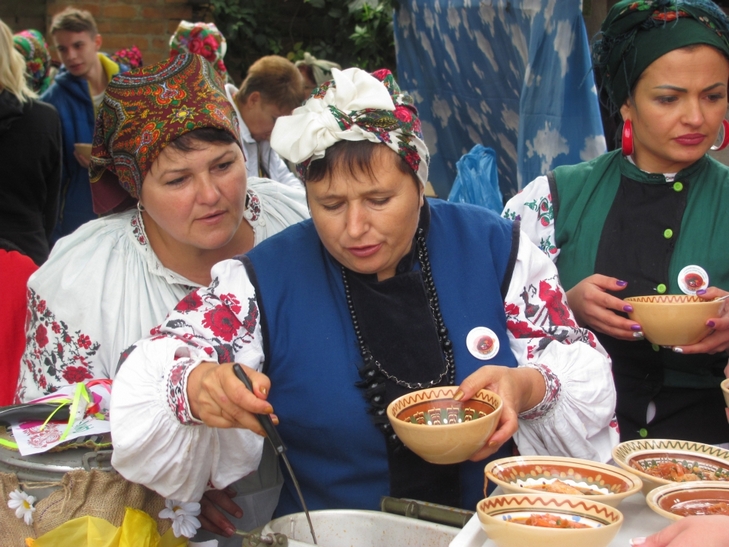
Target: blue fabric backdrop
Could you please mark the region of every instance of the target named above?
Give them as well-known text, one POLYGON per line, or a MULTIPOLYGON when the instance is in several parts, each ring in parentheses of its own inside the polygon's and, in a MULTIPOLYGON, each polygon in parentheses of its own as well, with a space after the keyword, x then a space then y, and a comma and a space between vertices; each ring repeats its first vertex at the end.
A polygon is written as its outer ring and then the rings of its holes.
POLYGON ((421 115, 424 135, 431 152, 430 180, 439 196, 446 198, 455 177, 457 160, 478 142, 497 152, 500 188, 506 200, 535 177, 558 165, 578 163, 592 158, 606 151, 595 86, 590 66, 589 46, 579 0, 401 0, 394 21, 399 84, 413 95, 421 115))

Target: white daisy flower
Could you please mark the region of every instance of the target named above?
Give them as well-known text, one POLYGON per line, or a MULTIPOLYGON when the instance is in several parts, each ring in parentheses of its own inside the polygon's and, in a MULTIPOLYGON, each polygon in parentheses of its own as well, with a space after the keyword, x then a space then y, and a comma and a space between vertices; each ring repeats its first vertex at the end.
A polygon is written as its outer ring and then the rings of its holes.
POLYGON ((8 507, 15 510, 15 514, 17 518, 22 518, 27 525, 31 525, 33 521, 33 514, 36 509, 33 505, 36 500, 36 498, 18 489, 16 489, 9 494, 10 499, 8 502, 8 507))
POLYGON ((172 526, 174 534, 177 538, 183 536, 190 538, 196 534, 197 529, 201 527, 201 523, 197 517, 201 511, 200 503, 192 502, 185 503, 173 500, 165 499, 165 509, 161 510, 158 516, 160 518, 173 520, 172 526))

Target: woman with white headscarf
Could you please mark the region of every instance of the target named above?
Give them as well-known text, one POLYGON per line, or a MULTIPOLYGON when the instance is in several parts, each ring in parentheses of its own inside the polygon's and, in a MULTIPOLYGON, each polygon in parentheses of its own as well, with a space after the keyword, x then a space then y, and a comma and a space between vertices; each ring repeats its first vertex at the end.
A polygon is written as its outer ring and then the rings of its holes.
MULTIPOLYGON (((112 428, 115 441, 114 466, 127 478, 154 487, 161 483, 175 488, 177 499, 198 498, 209 481, 218 489, 255 468, 262 441, 255 413, 274 413, 309 509, 342 507, 376 509, 383 494, 472 508, 483 495, 483 459, 511 455, 514 441, 522 453, 551 453, 606 461, 618 436, 611 424, 615 401, 609 359, 590 332, 577 327, 567 305, 553 265, 512 223, 480 207, 423 199, 428 173, 428 151, 422 139, 417 111, 387 70, 369 74, 359 69, 333 70, 334 80, 321 86, 305 104, 277 122, 271 143, 282 156, 297 163, 306 185, 312 218, 261 244, 246 255, 214 266, 212 286, 195 292, 167 318, 152 338, 139 342, 118 374, 112 397, 112 428), (447 466, 431 465, 400 445, 383 411, 395 397, 422 387, 456 384, 466 400, 482 387, 498 392, 506 405, 496 432, 470 462, 447 466), (233 363, 242 363, 255 388, 251 394, 232 372, 233 363), (489 351, 477 342, 485 335, 492 339, 489 351)), ((286 482, 278 507, 278 515, 300 511, 293 484, 286 482)))

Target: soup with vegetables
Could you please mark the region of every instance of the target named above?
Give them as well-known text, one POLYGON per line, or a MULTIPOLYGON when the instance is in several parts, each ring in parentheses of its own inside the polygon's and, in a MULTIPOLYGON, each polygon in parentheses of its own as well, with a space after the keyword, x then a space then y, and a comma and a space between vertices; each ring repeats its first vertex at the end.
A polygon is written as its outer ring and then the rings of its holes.
POLYGON ((532 514, 525 517, 517 517, 510 519, 510 522, 532 526, 554 528, 568 528, 572 529, 579 528, 591 528, 588 525, 564 518, 566 517, 550 514, 532 514))

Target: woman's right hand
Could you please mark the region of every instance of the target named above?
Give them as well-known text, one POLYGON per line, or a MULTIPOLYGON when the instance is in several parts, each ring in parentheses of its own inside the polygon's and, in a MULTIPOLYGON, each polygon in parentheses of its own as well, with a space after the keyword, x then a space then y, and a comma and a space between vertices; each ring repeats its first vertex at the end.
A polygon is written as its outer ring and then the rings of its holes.
MULTIPOLYGON (((187 394, 192 415, 210 427, 223 428, 235 427, 249 429, 262 436, 266 435, 254 414, 273 414, 273 407, 266 400, 270 387, 270 381, 267 376, 241 364, 241 366, 250 379, 253 386, 253 393, 233 373, 233 363, 220 364, 213 362, 202 362, 190 373, 187 383, 187 394)), ((274 425, 278 423, 277 417, 273 416, 274 425)))
POLYGON ((633 311, 628 303, 607 293, 606 291, 621 291, 628 284, 613 277, 609 277, 599 274, 593 274, 580 282, 567 292, 568 302, 579 324, 621 340, 639 340, 643 338, 640 325, 633 321, 616 314, 615 312, 622 312, 633 311))

